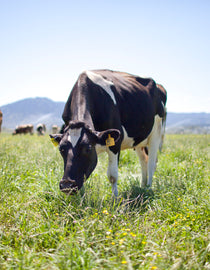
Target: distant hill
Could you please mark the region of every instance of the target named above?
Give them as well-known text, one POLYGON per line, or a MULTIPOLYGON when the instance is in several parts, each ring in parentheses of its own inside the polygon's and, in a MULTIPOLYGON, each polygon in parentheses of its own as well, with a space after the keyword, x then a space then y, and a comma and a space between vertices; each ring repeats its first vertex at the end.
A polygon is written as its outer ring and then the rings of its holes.
POLYGON ((62 117, 62 113, 64 108, 65 102, 55 102, 47 98, 42 98, 36 97, 38 98, 29 98, 25 99, 6 105, 2 106, 1 109, 3 113, 3 123, 2 128, 8 130, 12 130, 18 125, 32 123, 35 127, 39 123, 45 123, 47 128, 47 129, 51 129, 52 125, 56 124, 56 125, 60 126, 63 124, 62 117))
MULTIPOLYGON (((59 126, 63 125, 62 116, 63 110, 66 102, 55 102, 47 98, 38 98, 30 98, 21 100, 1 107, 3 114, 3 130, 13 130, 17 125, 30 123, 35 126, 39 123, 45 123, 48 130, 51 129, 52 125, 55 124, 59 126)), ((210 113, 172 113, 168 112, 167 116, 166 133, 210 133, 210 113)))
POLYGON ((197 134, 201 133, 210 134, 210 113, 168 113, 167 115, 166 130, 167 133, 192 133, 197 134))

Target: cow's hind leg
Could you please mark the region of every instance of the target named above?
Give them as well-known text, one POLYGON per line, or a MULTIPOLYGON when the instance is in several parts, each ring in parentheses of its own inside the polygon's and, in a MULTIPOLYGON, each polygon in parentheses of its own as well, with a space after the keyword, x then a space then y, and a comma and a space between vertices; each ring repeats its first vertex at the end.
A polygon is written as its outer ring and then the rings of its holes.
POLYGON ((119 153, 115 154, 112 151, 108 150, 108 166, 107 175, 109 180, 112 185, 112 192, 117 198, 118 194, 117 184, 118 176, 118 161, 119 153))
POLYGON ((157 158, 158 151, 161 141, 161 139, 162 119, 158 116, 155 117, 155 122, 149 139, 148 148, 148 181, 147 183, 150 187, 152 184, 152 178, 156 168, 157 158))
POLYGON ((135 149, 137 154, 139 158, 140 163, 141 165, 142 173, 141 188, 146 187, 147 183, 147 174, 148 160, 148 156, 145 150, 146 149, 142 147, 138 147, 135 149))

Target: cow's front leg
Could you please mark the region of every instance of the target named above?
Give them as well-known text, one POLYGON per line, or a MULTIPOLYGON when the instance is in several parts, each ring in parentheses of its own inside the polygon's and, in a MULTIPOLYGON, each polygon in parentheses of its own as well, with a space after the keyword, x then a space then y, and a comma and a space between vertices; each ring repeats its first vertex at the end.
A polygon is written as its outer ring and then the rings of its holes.
POLYGON ((111 151, 109 150, 107 151, 108 155, 108 166, 107 175, 109 180, 112 185, 112 192, 115 196, 116 198, 118 195, 117 183, 118 177, 118 159, 119 153, 115 154, 111 151))

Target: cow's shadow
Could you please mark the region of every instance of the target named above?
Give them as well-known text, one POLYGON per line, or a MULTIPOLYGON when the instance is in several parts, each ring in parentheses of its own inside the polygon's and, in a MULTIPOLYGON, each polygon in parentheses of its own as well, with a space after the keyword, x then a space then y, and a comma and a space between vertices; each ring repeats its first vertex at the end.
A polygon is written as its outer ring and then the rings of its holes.
MULTIPOLYGON (((137 211, 142 214, 151 208, 151 204, 154 199, 157 195, 153 191, 151 188, 141 188, 138 180, 131 182, 128 186, 121 191, 119 186, 119 193, 118 198, 111 194, 111 190, 103 195, 99 186, 98 195, 97 197, 94 190, 97 190, 97 186, 94 186, 92 182, 88 182, 85 184, 89 186, 84 187, 76 194, 68 196, 59 192, 56 193, 59 201, 60 201, 61 207, 66 207, 69 205, 77 207, 80 206, 83 208, 87 207, 95 209, 105 209, 103 208, 111 209, 115 211, 124 213, 128 212, 137 211)), ((50 196, 49 191, 46 195, 47 200, 52 200, 53 197, 55 201, 55 193, 50 196)))
POLYGON ((141 188, 138 184, 134 184, 132 185, 131 185, 130 189, 119 194, 119 198, 115 199, 114 198, 114 202, 118 208, 125 210, 123 211, 128 211, 137 210, 143 213, 149 209, 150 207, 150 205, 154 198, 154 193, 152 189, 150 188, 141 188))

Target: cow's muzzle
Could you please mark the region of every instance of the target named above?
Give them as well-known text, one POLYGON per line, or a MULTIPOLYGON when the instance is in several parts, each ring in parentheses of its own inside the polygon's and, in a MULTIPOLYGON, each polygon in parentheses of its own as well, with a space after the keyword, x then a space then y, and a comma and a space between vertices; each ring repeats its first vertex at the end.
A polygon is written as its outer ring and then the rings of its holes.
POLYGON ((75 180, 70 180, 62 179, 59 184, 60 190, 65 193, 69 195, 73 195, 74 194, 78 191, 78 187, 75 180))

